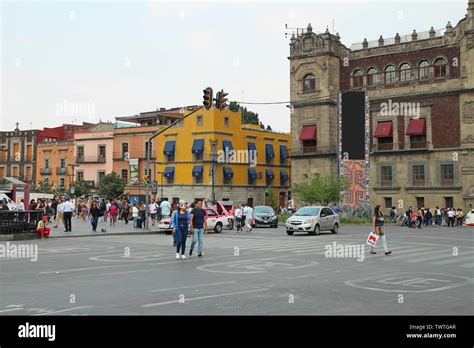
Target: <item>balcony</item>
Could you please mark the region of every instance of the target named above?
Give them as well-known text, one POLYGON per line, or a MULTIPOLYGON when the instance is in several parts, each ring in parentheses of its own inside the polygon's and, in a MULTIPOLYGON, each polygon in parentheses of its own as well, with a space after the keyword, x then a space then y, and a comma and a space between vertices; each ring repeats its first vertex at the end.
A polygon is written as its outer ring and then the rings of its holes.
POLYGON ((40 168, 40 174, 43 175, 51 175, 52 171, 52 169, 50 168, 40 168))
POLYGON ((335 147, 331 147, 327 146, 328 147, 320 146, 315 146, 313 147, 305 147, 293 148, 289 150, 290 157, 298 157, 315 156, 319 156, 336 155, 337 151, 335 147))
POLYGON ((104 163, 106 162, 106 158, 107 157, 98 155, 96 156, 76 156, 76 163, 104 163))
POLYGON ((394 147, 394 144, 392 143, 378 143, 373 145, 373 148, 375 148, 375 151, 392 151, 394 147))
POLYGON ((58 167, 57 169, 56 167, 56 174, 59 175, 66 175, 67 173, 67 167, 61 168, 62 167, 58 167))
POLYGON ((403 143, 386 143, 372 144, 371 149, 372 154, 390 152, 394 153, 403 152, 407 152, 421 150, 429 151, 431 150, 429 141, 413 141, 415 142, 403 143))
MULTIPOLYGON (((144 150, 140 151, 131 151, 127 153, 126 152, 114 152, 113 155, 113 160, 127 160, 127 155, 128 153, 128 159, 146 159, 146 152, 147 151, 144 150)), ((150 159, 156 159, 156 153, 152 151, 152 153, 150 153, 150 159)))

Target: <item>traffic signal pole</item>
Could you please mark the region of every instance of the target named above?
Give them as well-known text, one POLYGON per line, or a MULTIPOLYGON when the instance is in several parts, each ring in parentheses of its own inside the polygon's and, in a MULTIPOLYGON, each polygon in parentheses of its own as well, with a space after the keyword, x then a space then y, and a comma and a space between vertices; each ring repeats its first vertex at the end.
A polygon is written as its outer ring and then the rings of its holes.
MULTIPOLYGON (((204 107, 200 106, 178 120, 162 129, 157 132, 150 137, 147 142, 148 144, 146 156, 146 160, 147 162, 146 167, 146 172, 148 177, 150 170, 151 145, 152 140, 164 132, 190 116, 204 107)), ((148 216, 149 210, 149 190, 150 180, 147 180, 146 187, 146 196, 145 201, 146 207, 145 214, 146 218, 145 223, 145 229, 149 229, 149 220, 148 216)))

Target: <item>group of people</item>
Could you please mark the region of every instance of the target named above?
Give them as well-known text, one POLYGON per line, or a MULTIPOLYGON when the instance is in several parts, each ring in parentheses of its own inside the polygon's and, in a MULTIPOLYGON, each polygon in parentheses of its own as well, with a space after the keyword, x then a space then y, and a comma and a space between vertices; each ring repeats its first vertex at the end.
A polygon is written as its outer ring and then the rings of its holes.
POLYGON ((440 208, 437 206, 432 210, 428 207, 419 207, 416 209, 410 206, 407 210, 399 215, 397 215, 397 211, 395 207, 392 207, 389 214, 392 222, 396 222, 402 219, 402 225, 411 228, 417 228, 421 229, 423 224, 427 227, 439 227, 443 225, 450 227, 458 226, 461 227, 464 222, 464 214, 462 209, 448 208, 440 208))

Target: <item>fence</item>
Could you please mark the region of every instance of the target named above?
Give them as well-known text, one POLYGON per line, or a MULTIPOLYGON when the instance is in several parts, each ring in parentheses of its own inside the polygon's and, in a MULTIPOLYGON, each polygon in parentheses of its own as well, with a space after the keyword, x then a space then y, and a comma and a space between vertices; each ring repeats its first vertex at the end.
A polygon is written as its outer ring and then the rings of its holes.
POLYGON ((2 210, 0 213, 0 234, 24 233, 35 232, 38 221, 41 219, 44 213, 40 210, 19 211, 7 210, 2 210))

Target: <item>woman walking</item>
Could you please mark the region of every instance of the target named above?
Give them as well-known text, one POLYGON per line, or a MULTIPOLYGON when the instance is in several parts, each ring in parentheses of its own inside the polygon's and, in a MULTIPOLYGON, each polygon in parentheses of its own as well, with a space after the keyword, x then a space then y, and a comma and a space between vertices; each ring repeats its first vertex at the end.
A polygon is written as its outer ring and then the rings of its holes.
POLYGON ((91 218, 92 230, 94 232, 96 232, 99 219, 101 212, 99 207, 98 206, 94 200, 91 204, 90 210, 89 214, 91 218))
MULTIPOLYGON (((375 207, 373 218, 372 216, 372 224, 374 232, 381 238, 383 247, 385 252, 385 255, 388 255, 392 253, 388 249, 386 239, 384 231, 384 220, 382 211, 380 209, 380 204, 375 207)), ((372 245, 370 253, 372 254, 376 254, 375 249, 372 245)))
POLYGON ((186 241, 188 233, 188 228, 190 221, 190 215, 186 208, 186 204, 180 204, 180 208, 173 217, 173 233, 176 237, 176 248, 177 246, 176 254, 176 259, 180 259, 180 251, 182 260, 186 258, 185 255, 186 241))
POLYGON ((235 221, 236 219, 237 232, 242 231, 242 211, 239 205, 236 205, 234 211, 235 221))

